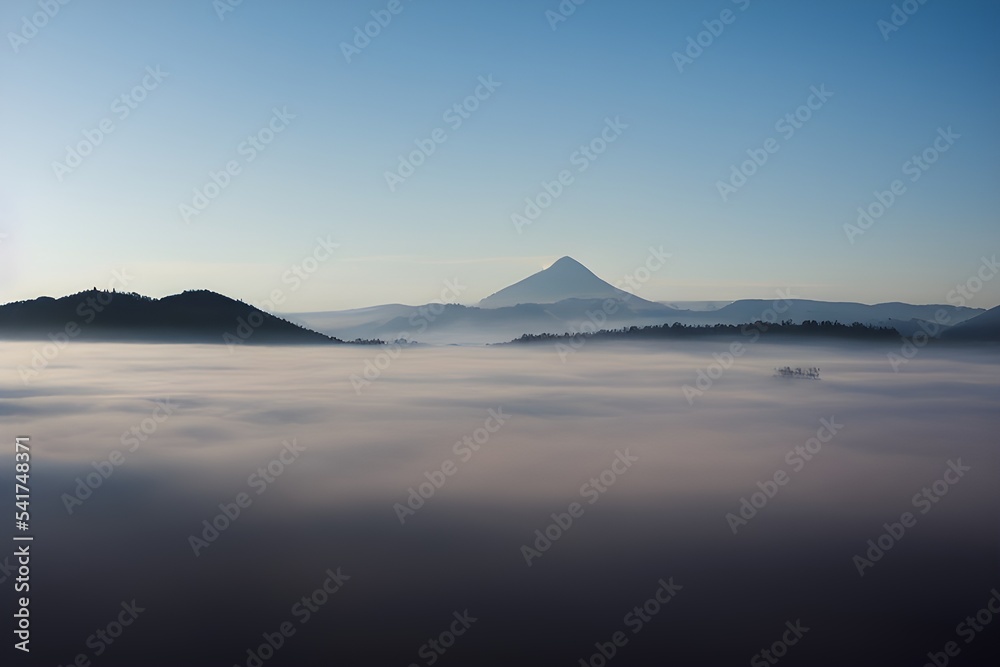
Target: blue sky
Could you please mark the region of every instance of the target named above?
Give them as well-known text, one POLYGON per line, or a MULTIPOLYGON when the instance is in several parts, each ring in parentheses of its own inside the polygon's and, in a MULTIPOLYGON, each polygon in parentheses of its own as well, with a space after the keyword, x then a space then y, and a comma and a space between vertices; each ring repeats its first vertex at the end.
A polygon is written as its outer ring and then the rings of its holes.
MULTIPOLYGON (((39 1, 7 0, 0 9, 0 133, 0 301, 56 295, 109 284, 115 269, 127 271, 129 289, 156 296, 203 287, 259 304, 278 289, 286 311, 350 308, 389 302, 422 303, 438 298, 450 278, 465 286, 457 301, 473 302, 569 254, 612 283, 644 264, 651 245, 671 253, 671 261, 641 288, 644 299, 683 300, 767 297, 784 287, 800 298, 938 303, 1000 248, 996 182, 1000 107, 996 3, 927 1, 885 38, 877 22, 892 19, 893 2, 851 0, 840 2, 678 2, 589 0, 556 24, 559 0, 401 0, 392 15, 389 0, 346 2, 271 2, 247 0, 221 14, 212 0, 137 3, 124 0, 72 0, 41 22, 39 1), (717 185, 772 137, 778 149, 725 201, 717 185), (906 188, 874 223, 851 239, 844 229, 898 178, 906 188), (573 179, 537 218, 519 230, 511 220, 565 170, 573 179), (197 216, 181 211, 231 161, 239 170, 197 216), (385 173, 428 140, 435 150, 403 182, 389 188, 385 173), (831 93, 790 136, 775 127, 823 85, 831 93), (348 61, 343 51, 375 11, 392 19, 348 61), (621 129, 603 153, 582 159, 579 148, 599 138, 609 119, 621 129), (675 57, 708 28, 718 31, 680 72, 675 57), (903 164, 928 148, 938 159, 913 182, 903 164), (103 135, 76 167, 67 171, 67 148, 87 141, 103 135), (481 93, 458 125, 444 112, 477 93, 481 93), (931 148, 948 127, 954 137, 944 153, 931 148), (243 142, 264 130, 260 151, 243 142), (319 237, 338 248, 316 255, 319 237)), ((988 282, 970 305, 992 307, 1000 303, 1000 279, 988 282)))

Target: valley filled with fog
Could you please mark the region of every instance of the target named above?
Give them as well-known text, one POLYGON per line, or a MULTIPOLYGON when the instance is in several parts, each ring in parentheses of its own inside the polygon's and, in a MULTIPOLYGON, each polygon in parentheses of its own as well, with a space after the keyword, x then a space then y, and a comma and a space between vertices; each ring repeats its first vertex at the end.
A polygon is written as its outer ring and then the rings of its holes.
MULTIPOLYGON (((788 651, 788 664, 919 664, 949 641, 959 641, 964 655, 986 655, 991 637, 956 637, 956 625, 983 607, 997 585, 1000 453, 997 449, 1000 355, 996 347, 928 345, 895 370, 887 359, 900 343, 750 343, 741 357, 728 357, 729 341, 594 342, 559 353, 555 345, 385 348, 379 346, 277 347, 72 343, 26 383, 10 372, 0 388, 0 417, 9 429, 31 437, 34 531, 33 604, 40 628, 62 628, 58 637, 39 637, 38 654, 53 664, 69 664, 82 652, 101 663, 88 637, 134 598, 144 611, 120 640, 100 646, 116 663, 253 665, 249 654, 286 621, 295 629, 266 664, 299 664, 321 654, 332 664, 428 664, 427 644, 466 610, 476 620, 447 649, 447 664, 581 663, 621 630, 626 641, 615 649, 621 664, 745 664, 782 637, 788 622, 810 628, 788 651), (341 568, 341 587, 308 615, 296 604, 341 568), (654 613, 628 615, 657 594, 662 581, 676 585, 675 595, 654 613), (783 366, 820 368, 820 380, 774 377, 783 366)), ((7 368, 29 364, 38 343, 16 342, 0 350, 7 368)), ((7 456, 0 473, 13 475, 7 456)))

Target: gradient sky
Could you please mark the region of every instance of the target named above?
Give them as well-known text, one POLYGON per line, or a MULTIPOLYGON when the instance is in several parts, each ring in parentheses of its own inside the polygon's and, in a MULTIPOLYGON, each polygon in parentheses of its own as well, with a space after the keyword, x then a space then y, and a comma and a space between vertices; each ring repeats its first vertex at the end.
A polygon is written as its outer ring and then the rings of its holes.
MULTIPOLYGON (((449 278, 466 287, 455 300, 469 304, 569 254, 612 283, 644 264, 652 245, 673 255, 639 292, 645 299, 684 300, 768 297, 785 286, 802 299, 939 303, 1000 248, 998 212, 998 3, 930 0, 885 40, 876 22, 893 14, 891 1, 684 2, 588 0, 553 30, 545 12, 559 9, 559 0, 401 0, 402 11, 348 64, 340 46, 390 1, 325 2, 245 0, 220 18, 212 1, 73 0, 25 42, 11 39, 39 9, 37 0, 6 0, 0 8, 0 235, 0 302, 107 286, 116 268, 132 276, 126 289, 156 296, 203 287, 259 304, 280 289, 286 311, 341 309, 393 302, 424 303, 439 298, 449 278), (574 181, 535 222, 518 233, 510 218, 563 169, 574 171, 574 181), (897 178, 907 190, 872 227, 849 243, 843 227, 897 178), (178 208, 232 159, 243 169, 203 212, 185 223, 178 208), (771 136, 781 148, 725 203, 716 185, 771 136), (384 174, 439 127, 448 139, 393 193, 384 174), (115 129, 61 182, 52 166, 107 117, 115 129), (616 116, 629 127, 581 174, 570 157, 616 116), (932 145, 940 127, 962 135, 915 183, 902 171, 905 161, 932 145), (774 123, 807 101, 811 87, 824 85, 834 95, 788 140, 774 123), (727 8, 736 18, 680 73, 673 56, 727 8), (266 126, 277 106, 296 116, 251 163, 239 154, 240 143, 266 126), (490 75, 502 85, 454 130, 442 115, 490 75), (111 105, 158 66, 169 75, 123 120, 111 105), (340 246, 299 286, 282 276, 314 251, 319 236, 340 246)), ((991 308, 1000 302, 1000 277, 987 284, 969 305, 991 308)))

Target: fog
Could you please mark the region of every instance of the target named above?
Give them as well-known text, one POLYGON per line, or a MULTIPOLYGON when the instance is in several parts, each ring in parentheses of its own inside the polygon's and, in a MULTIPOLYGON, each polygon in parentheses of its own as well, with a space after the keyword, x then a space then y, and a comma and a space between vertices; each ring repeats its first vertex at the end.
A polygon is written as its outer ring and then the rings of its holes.
MULTIPOLYGON (((752 343, 742 357, 726 358, 729 341, 634 343, 590 341, 571 352, 551 344, 491 347, 255 347, 71 343, 25 384, 16 372, 41 344, 4 343, 0 412, 6 438, 31 436, 32 582, 33 658, 40 664, 69 664, 82 652, 97 665, 248 665, 248 655, 286 620, 296 629, 263 665, 426 665, 519 664, 581 664, 621 630, 625 638, 609 664, 745 664, 782 637, 788 621, 810 628, 787 652, 786 664, 922 664, 950 640, 962 646, 955 664, 973 664, 997 645, 998 628, 987 627, 966 645, 955 626, 981 609, 1000 582, 1000 454, 997 450, 1000 354, 994 350, 927 347, 895 372, 886 358, 898 345, 752 343), (87 639, 133 599, 146 610, 98 655, 87 639), (349 578, 303 623, 292 607, 338 569, 349 578), (860 574, 856 560, 906 511, 915 523, 860 574), (654 596, 662 579, 679 586, 675 596, 636 630, 625 615, 654 596), (441 654, 425 647, 465 610, 477 620, 441 654), (209 541, 204 527, 242 492, 250 502, 209 541), (821 380, 774 378, 775 366, 819 366, 821 380), (573 521, 539 549, 538 537, 553 521, 573 521), (767 502, 741 517, 741 501, 756 493, 767 502), (946 493, 922 500, 917 495, 940 479, 946 493)), ((13 454, 0 458, 0 475, 12 480, 13 454)))

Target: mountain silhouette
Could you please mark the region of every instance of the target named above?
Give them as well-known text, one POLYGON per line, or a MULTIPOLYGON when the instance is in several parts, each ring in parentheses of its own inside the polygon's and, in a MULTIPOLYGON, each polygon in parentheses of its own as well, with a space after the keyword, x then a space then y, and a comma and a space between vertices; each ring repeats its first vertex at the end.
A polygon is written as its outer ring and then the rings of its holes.
POLYGON ((977 316, 960 323, 943 333, 941 338, 951 341, 984 341, 1000 342, 1000 305, 977 316))
POLYGON ((615 299, 627 301, 632 308, 651 308, 663 310, 666 306, 647 301, 614 286, 601 279, 579 262, 565 255, 547 268, 505 288, 479 301, 480 308, 496 308, 514 306, 521 304, 550 304, 569 299, 615 299))
POLYGON ((318 344, 343 343, 339 339, 312 331, 259 310, 250 305, 207 290, 194 290, 157 299, 137 294, 93 289, 60 298, 42 297, 31 300, 10 303, 0 306, 0 339, 99 340, 155 342, 184 342, 246 344, 318 344))
POLYGON ((759 320, 791 321, 798 324, 808 321, 854 323, 892 328, 907 336, 919 331, 941 311, 955 324, 983 313, 980 309, 947 305, 915 305, 900 303, 868 304, 790 299, 783 301, 760 299, 740 300, 712 310, 684 310, 635 299, 616 299, 609 305, 609 300, 570 298, 547 304, 533 303, 488 308, 455 304, 411 306, 397 304, 345 311, 282 314, 287 318, 319 331, 345 339, 370 338, 393 340, 400 338, 435 344, 479 344, 509 341, 525 334, 559 334, 599 329, 612 329, 635 326, 642 327, 678 323, 700 326, 742 324, 759 320))

